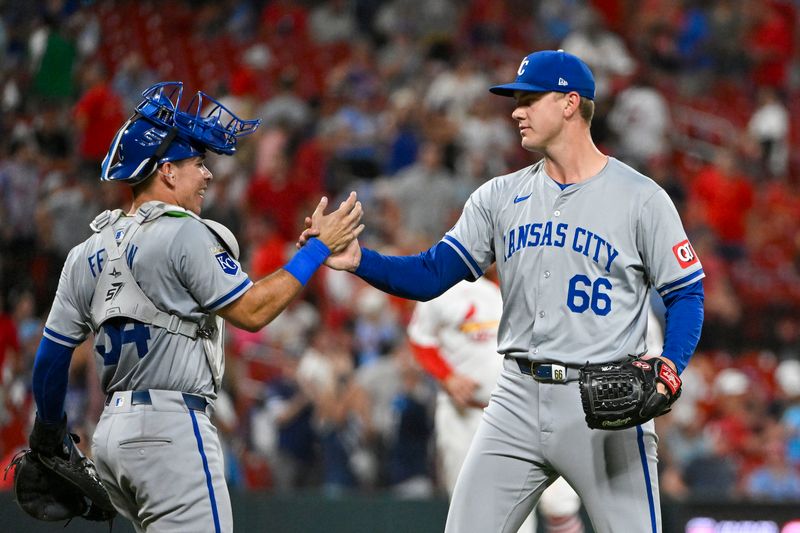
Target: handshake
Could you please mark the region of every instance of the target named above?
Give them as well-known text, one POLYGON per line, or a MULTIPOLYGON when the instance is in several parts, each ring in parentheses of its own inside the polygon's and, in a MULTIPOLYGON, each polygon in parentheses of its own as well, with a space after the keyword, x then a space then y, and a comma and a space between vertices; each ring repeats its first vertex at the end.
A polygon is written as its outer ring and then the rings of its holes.
POLYGON ((361 251, 357 238, 365 228, 364 224, 360 224, 363 213, 361 202, 357 201, 357 196, 356 192, 351 192, 347 199, 341 203, 336 210, 327 215, 324 212, 328 204, 328 197, 323 197, 310 217, 306 217, 304 222, 305 227, 296 244, 298 249, 302 248, 311 238, 317 238, 329 248, 330 254, 323 263, 329 267, 338 270, 356 271, 361 259, 361 251))

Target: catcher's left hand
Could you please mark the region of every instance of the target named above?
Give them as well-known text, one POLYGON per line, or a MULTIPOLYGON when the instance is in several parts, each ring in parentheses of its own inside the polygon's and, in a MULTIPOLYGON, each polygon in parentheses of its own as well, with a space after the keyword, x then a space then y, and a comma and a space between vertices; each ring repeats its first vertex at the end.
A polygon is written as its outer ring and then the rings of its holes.
POLYGON ((616 363, 588 364, 581 369, 579 383, 583 408, 588 426, 593 429, 619 430, 632 427, 669 412, 671 405, 681 394, 681 380, 676 371, 666 362, 660 358, 644 359, 633 356, 630 360, 616 363), (663 385, 666 394, 659 391, 658 383, 663 385))
MULTIPOLYGON (((103 521, 111 520, 116 516, 116 512, 91 460, 84 456, 75 445, 77 438, 67 433, 64 437, 62 449, 64 453, 48 454, 39 451, 25 450, 17 454, 5 470, 4 479, 10 469, 14 468, 14 491, 17 503, 28 514, 36 519, 48 521, 68 520, 77 516, 90 520, 103 521)), ((32 438, 31 446, 41 449, 36 439, 32 438)), ((35 425, 34 434, 38 430, 35 425)))

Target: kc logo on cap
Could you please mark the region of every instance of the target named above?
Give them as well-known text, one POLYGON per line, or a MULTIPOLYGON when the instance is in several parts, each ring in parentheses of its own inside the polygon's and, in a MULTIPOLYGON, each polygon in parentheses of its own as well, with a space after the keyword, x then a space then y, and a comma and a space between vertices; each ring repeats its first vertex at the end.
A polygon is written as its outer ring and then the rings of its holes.
POLYGON ((520 77, 525 71, 525 69, 529 62, 528 56, 522 60, 522 61, 518 69, 517 73, 520 77))
POLYGON ((547 50, 531 53, 523 59, 518 68, 516 80, 512 83, 491 87, 490 91, 495 94, 513 97, 516 91, 531 92, 557 92, 566 93, 574 91, 582 96, 593 100, 595 95, 595 84, 593 75, 586 63, 576 56, 561 50, 556 51, 547 50))

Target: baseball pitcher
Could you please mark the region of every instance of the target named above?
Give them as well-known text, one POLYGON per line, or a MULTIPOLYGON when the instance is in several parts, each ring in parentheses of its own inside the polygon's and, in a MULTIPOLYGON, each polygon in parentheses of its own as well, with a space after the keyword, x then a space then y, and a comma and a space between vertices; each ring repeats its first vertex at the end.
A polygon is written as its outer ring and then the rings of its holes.
MULTIPOLYGON (((497 265, 504 307, 498 333, 498 350, 504 357, 504 367, 453 491, 446 533, 515 532, 551 482, 561 475, 577 491, 597 533, 661 532, 655 417, 667 412, 680 393, 680 372, 686 367, 699 339, 703 316, 702 266, 687 237, 673 203, 661 186, 622 162, 597 150, 590 133, 595 85, 591 71, 580 58, 559 50, 534 52, 521 60, 515 82, 490 88, 493 93, 513 98, 513 117, 524 149, 543 155, 536 164, 486 182, 471 195, 456 225, 432 248, 415 256, 387 257, 352 242, 343 253, 327 257, 329 267, 350 270, 378 288, 406 298, 426 300, 439 295, 459 281, 478 279, 492 263, 497 265), (649 288, 656 288, 666 308, 665 338, 661 357, 645 358, 649 288)), ((310 220, 298 244, 318 233, 314 222, 310 220)))

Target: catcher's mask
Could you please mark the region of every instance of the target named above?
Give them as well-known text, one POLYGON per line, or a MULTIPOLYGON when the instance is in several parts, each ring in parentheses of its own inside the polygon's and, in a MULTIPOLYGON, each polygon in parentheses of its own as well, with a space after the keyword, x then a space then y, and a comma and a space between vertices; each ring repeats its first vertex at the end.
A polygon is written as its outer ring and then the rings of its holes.
POLYGON ((116 133, 101 167, 101 181, 122 181, 134 185, 146 179, 161 163, 181 160, 204 154, 206 150, 225 155, 232 155, 235 151, 238 138, 254 132, 260 124, 261 120, 242 120, 215 99, 202 92, 197 92, 182 110, 181 103, 183 82, 160 82, 142 92, 144 99, 137 106, 135 112, 116 133), (204 106, 210 108, 203 114, 204 106))

